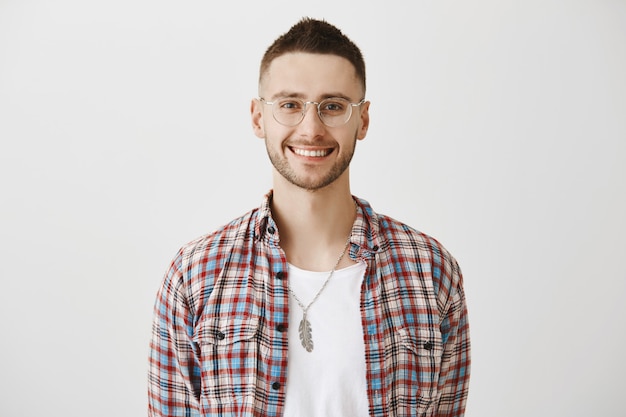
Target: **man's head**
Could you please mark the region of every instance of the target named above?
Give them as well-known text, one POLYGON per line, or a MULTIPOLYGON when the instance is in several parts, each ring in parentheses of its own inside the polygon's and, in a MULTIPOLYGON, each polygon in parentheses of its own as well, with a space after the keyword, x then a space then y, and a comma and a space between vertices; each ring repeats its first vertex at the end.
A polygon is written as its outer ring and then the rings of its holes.
POLYGON ((304 18, 290 28, 290 30, 278 38, 274 42, 266 51, 261 62, 259 80, 260 87, 273 60, 285 54, 299 52, 335 55, 347 59, 352 65, 363 89, 361 96, 365 96, 366 84, 366 75, 364 59, 360 50, 355 44, 336 27, 322 20, 317 20, 309 18, 304 18))
POLYGON ((309 19, 303 19, 275 41, 268 49, 263 59, 259 85, 259 98, 253 99, 251 105, 252 124, 255 135, 265 140, 267 151, 275 170, 274 186, 287 183, 312 191, 322 189, 332 184, 349 186, 348 168, 355 149, 356 140, 365 138, 369 123, 369 102, 365 100, 365 72, 362 55, 357 47, 335 27, 325 22, 309 19))

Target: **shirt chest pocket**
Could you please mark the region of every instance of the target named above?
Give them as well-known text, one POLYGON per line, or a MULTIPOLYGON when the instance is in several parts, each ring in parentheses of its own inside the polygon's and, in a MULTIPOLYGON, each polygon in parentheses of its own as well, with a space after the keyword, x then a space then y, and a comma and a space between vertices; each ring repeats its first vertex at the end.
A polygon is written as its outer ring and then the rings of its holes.
POLYGON ((426 326, 421 327, 407 326, 395 330, 394 335, 387 341, 386 368, 387 387, 391 388, 388 392, 392 404, 397 404, 395 415, 428 416, 435 408, 438 397, 438 385, 443 349, 441 334, 438 328, 426 326))
POLYGON ((201 377, 201 395, 210 404, 225 404, 239 401, 244 397, 253 396, 255 387, 257 368, 260 360, 259 355, 260 323, 258 317, 231 317, 223 318, 216 317, 203 319, 193 340, 200 347, 201 377))
POLYGON ((413 363, 412 370, 417 379, 419 388, 419 395, 423 398, 432 398, 436 397, 442 358, 443 348, 440 331, 434 328, 407 328, 398 329, 399 338, 402 346, 412 358, 409 362, 413 363))

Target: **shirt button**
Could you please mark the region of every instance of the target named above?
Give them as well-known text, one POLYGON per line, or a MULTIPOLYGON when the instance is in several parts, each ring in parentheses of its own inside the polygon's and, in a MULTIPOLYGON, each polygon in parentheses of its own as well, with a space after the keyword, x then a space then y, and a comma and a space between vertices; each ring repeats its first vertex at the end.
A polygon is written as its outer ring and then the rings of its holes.
POLYGON ((285 277, 285 273, 282 271, 280 271, 276 273, 276 278, 280 280, 284 279, 285 277))
POLYGON ((273 382, 271 388, 272 386, 272 389, 276 390, 280 389, 281 385, 279 382, 273 382))
POLYGON ((270 234, 274 234, 275 232, 275 228, 273 226, 269 226, 267 229, 267 232, 270 234))
POLYGON ((372 248, 373 251, 378 251, 379 247, 380 246, 374 245, 372 248))
POLYGON ((424 342, 423 348, 430 351, 431 350, 433 349, 433 343, 429 341, 425 343, 424 342))
POLYGON ((287 326, 281 323, 276 326, 276 330, 280 332, 283 332, 287 330, 287 326))
POLYGON ((216 337, 220 340, 224 340, 225 338, 225 334, 223 332, 219 331, 218 330, 216 337))

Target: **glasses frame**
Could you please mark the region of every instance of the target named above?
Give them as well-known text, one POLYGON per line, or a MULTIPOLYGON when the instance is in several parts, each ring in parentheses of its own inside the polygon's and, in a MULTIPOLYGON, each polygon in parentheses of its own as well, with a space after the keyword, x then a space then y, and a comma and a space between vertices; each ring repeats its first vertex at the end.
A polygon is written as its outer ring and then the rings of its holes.
POLYGON ((321 122, 328 127, 338 127, 346 125, 351 118, 353 111, 353 107, 358 107, 365 103, 366 99, 364 98, 356 103, 350 102, 344 98, 340 97, 329 97, 319 102, 313 101, 305 101, 298 98, 280 97, 272 101, 268 101, 261 97, 257 99, 265 104, 272 106, 272 114, 274 119, 283 126, 292 127, 299 125, 304 119, 309 104, 314 104, 317 109, 317 114, 321 122), (337 99, 346 100, 349 105, 349 113, 342 124, 330 125, 326 122, 322 116, 320 108, 320 104, 328 100, 332 100, 337 99), (303 103, 303 108, 300 114, 299 120, 293 124, 287 124, 279 121, 276 115, 274 104, 281 100, 287 98, 297 100, 303 103))

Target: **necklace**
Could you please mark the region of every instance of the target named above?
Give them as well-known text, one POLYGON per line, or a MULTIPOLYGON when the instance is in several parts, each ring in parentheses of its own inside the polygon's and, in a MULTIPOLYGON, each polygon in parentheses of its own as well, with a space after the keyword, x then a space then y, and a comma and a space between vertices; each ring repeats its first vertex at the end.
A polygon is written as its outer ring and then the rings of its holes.
POLYGON ((291 288, 290 286, 288 290, 303 311, 303 316, 299 325, 299 336, 303 347, 310 353, 313 349, 312 329, 310 323, 307 319, 307 314, 309 309, 318 298, 326 287, 343 257, 350 242, 351 234, 347 240, 335 264, 329 274, 326 280, 311 302, 305 307, 303 303, 298 298, 291 288))

